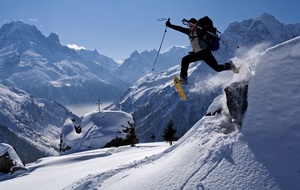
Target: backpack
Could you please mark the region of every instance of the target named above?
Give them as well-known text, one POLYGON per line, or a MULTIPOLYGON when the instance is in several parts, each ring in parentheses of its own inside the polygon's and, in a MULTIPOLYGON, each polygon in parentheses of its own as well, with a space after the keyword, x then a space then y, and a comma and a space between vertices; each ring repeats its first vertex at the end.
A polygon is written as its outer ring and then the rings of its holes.
POLYGON ((198 26, 206 32, 207 32, 207 35, 206 40, 204 39, 209 47, 211 51, 217 51, 220 47, 220 39, 217 35, 221 33, 213 26, 213 21, 207 16, 200 18, 197 23, 197 27, 198 26))

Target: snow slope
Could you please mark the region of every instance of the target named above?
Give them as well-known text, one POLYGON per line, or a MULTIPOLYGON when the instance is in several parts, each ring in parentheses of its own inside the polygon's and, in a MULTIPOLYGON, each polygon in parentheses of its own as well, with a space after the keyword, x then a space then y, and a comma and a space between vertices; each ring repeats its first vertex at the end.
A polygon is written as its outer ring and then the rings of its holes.
MULTIPOLYGON (((299 104, 300 100, 300 77, 298 73, 300 67, 299 60, 300 36, 292 40, 269 49, 262 53, 254 54, 243 62, 244 70, 250 65, 256 71, 249 84, 248 106, 242 129, 226 135, 219 131, 224 119, 224 114, 204 117, 200 120, 177 142, 172 146, 168 148, 158 143, 140 144, 137 148, 126 147, 103 149, 67 155, 65 156, 40 159, 35 163, 27 164, 31 173, 16 174, 0 176, 0 189, 22 189, 26 187, 33 189, 60 189, 205 189, 284 189, 291 190, 300 188, 300 149, 299 145, 300 127, 300 121, 297 117, 300 110, 299 104)), ((242 72, 234 76, 233 81, 244 80, 245 76, 242 72)))
POLYGON ((30 173, 18 171, 10 175, 4 175, 0 173, 0 189, 7 189, 14 190, 25 189, 36 190, 40 189, 47 190, 56 190, 63 189, 67 186, 91 174, 94 174, 100 172, 104 172, 113 168, 117 169, 119 166, 126 165, 133 165, 132 161, 136 160, 137 161, 162 151, 169 146, 165 143, 155 143, 153 144, 140 144, 136 147, 130 147, 128 146, 116 148, 109 148, 94 150, 67 155, 56 157, 49 157, 40 159, 33 163, 26 165, 30 172, 30 173))
POLYGON ((256 68, 256 75, 251 79, 248 99, 249 107, 246 114, 242 130, 227 135, 217 132, 222 122, 222 114, 214 117, 204 117, 183 137, 172 147, 146 163, 142 162, 136 167, 117 171, 113 170, 89 176, 69 188, 84 189, 96 187, 103 189, 116 189, 120 188, 127 189, 297 189, 300 184, 299 176, 300 154, 299 140, 300 130, 300 121, 296 119, 300 109, 299 85, 300 79, 298 74, 300 54, 297 50, 300 45, 300 37, 270 49, 260 55, 256 55, 246 60, 244 64, 252 63, 256 68))

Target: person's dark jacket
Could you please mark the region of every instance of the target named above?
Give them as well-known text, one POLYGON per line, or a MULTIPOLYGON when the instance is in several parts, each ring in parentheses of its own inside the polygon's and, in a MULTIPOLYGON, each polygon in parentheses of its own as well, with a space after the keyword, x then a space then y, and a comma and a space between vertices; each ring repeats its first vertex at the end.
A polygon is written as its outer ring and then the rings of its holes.
POLYGON ((179 26, 171 24, 170 21, 167 21, 166 24, 166 26, 175 30, 183 33, 189 36, 190 42, 192 46, 193 50, 193 52, 197 53, 198 52, 208 47, 208 46, 205 40, 206 40, 206 32, 198 28, 197 28, 193 31, 192 31, 188 28, 186 28, 179 26))

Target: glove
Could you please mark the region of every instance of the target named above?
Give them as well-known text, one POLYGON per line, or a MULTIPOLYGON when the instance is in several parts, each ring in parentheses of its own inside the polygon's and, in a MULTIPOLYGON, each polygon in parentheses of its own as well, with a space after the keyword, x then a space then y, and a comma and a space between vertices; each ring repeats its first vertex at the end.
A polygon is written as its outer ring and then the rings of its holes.
POLYGON ((166 26, 169 27, 171 26, 171 24, 170 20, 167 20, 166 22, 166 26))

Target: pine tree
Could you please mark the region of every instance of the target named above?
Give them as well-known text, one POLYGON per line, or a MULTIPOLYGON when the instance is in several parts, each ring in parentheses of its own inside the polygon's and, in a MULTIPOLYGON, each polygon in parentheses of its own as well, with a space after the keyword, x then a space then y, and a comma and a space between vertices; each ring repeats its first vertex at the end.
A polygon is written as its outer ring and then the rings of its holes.
POLYGON ((129 146, 129 143, 132 147, 136 146, 134 145, 137 144, 139 140, 136 135, 135 131, 136 125, 135 127, 135 122, 131 123, 128 120, 128 124, 129 126, 127 127, 121 126, 126 129, 123 129, 123 132, 127 133, 127 134, 124 140, 126 145, 127 143, 129 146))
POLYGON ((170 120, 167 126, 164 130, 164 132, 163 139, 168 142, 170 143, 170 147, 172 145, 172 141, 174 141, 178 139, 179 138, 175 137, 175 133, 178 131, 175 129, 174 128, 174 122, 171 120, 170 120))
POLYGON ((150 139, 154 142, 156 138, 155 134, 153 133, 150 138, 152 138, 150 139))

